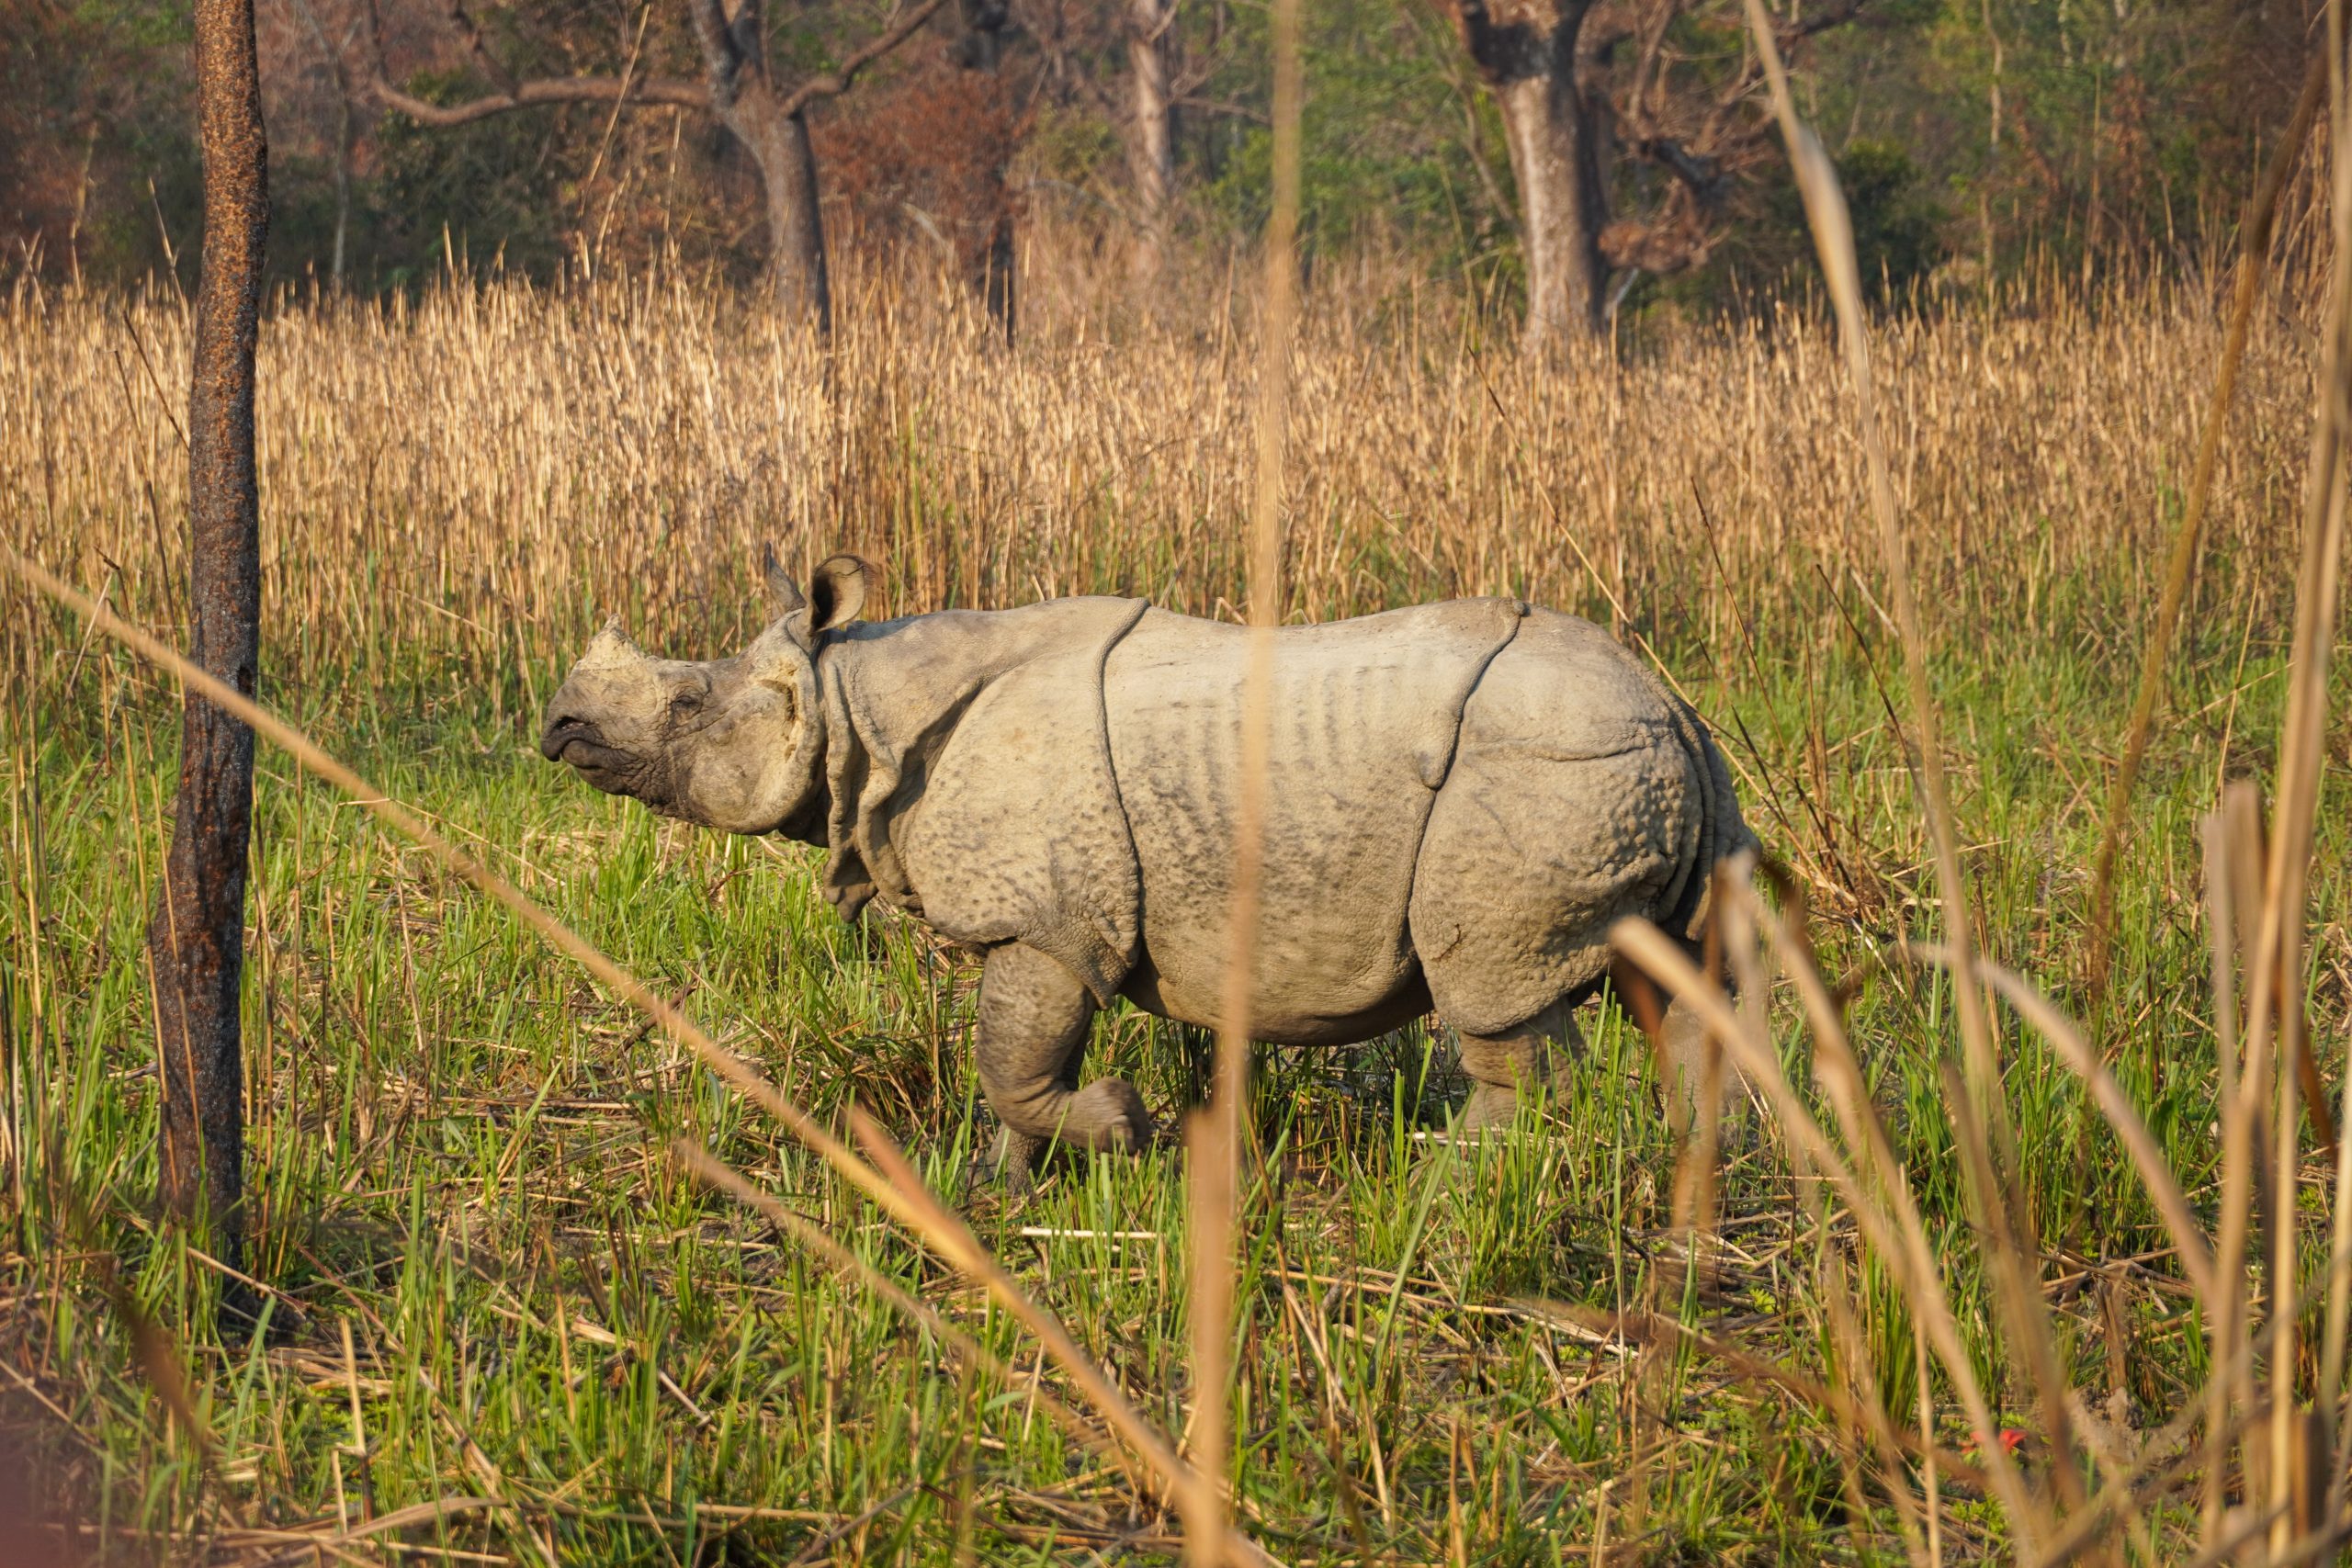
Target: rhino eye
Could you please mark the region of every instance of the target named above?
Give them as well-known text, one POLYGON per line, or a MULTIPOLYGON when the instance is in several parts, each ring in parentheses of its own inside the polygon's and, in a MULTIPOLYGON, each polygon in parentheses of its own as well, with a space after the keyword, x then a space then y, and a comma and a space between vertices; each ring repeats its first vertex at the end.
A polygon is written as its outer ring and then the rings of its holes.
POLYGON ((680 717, 690 716, 699 711, 705 704, 705 693, 696 687, 685 687, 672 696, 669 705, 671 716, 680 717))

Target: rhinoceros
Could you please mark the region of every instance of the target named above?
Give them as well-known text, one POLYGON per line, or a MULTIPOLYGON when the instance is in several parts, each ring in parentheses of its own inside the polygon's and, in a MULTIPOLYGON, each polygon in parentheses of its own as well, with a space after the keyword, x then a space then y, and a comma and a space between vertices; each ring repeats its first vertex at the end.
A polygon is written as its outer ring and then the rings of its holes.
MULTIPOLYGON (((1131 1083, 1078 1077, 1094 1015, 1121 998, 1168 1020, 1214 1026, 1222 1005, 1250 631, 1117 597, 1072 597, 994 612, 952 610, 861 623, 869 567, 836 555, 802 589, 768 561, 769 626, 739 655, 705 663, 650 658, 613 621, 594 639, 550 703, 539 749, 604 791, 633 796, 664 816, 741 834, 782 834, 825 849, 822 894, 848 919, 874 902, 906 912, 980 957, 975 1052, 979 1085, 1006 1134, 1001 1157, 1016 1185, 1052 1139, 1098 1151, 1136 1149, 1154 1123, 1131 1083)), ((1622 646, 1589 622, 1510 598, 1464 598, 1275 632, 1261 908, 1248 1013, 1260 1042, 1335 1045, 1365 1041, 1433 1010, 1457 1032, 1471 1089, 1464 1125, 1494 1127, 1545 1080, 1552 1048, 1577 1045, 1571 1011, 1610 976, 1611 923, 1636 915, 1695 943, 1716 863, 1752 847, 1722 753, 1697 716, 1622 646)), ((1687 1073, 1700 1037, 1679 1008, 1665 1017, 1660 1050, 1687 1073)))

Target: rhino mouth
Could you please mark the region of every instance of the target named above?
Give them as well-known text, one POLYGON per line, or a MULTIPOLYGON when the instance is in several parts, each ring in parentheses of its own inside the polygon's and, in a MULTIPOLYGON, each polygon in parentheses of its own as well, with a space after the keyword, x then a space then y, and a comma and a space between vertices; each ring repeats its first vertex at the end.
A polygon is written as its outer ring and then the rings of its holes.
POLYGON ((549 725, 543 734, 538 750, 547 760, 569 765, 594 788, 608 794, 628 795, 654 803, 648 787, 651 772, 639 757, 607 743, 600 729, 587 719, 567 716, 549 725))

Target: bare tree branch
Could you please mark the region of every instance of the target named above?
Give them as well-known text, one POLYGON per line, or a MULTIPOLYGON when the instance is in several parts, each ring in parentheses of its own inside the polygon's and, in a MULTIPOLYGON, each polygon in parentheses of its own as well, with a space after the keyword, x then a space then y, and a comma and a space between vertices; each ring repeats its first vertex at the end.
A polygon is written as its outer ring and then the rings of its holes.
MULTIPOLYGON (((464 125, 523 108, 551 104, 596 103, 622 106, 658 105, 709 110, 712 94, 699 85, 680 80, 593 77, 548 78, 518 82, 496 61, 461 0, 445 0, 444 10, 459 32, 471 57, 497 88, 494 93, 455 105, 435 104, 411 95, 392 83, 386 69, 377 6, 370 0, 366 10, 368 36, 368 89, 380 104, 422 124, 444 129, 464 125)), ((691 0, 697 10, 704 0, 691 0)))
POLYGON ((1176 95, 1171 101, 1177 107, 1227 118, 1240 119, 1260 125, 1270 124, 1269 118, 1264 112, 1250 106, 1205 97, 1189 92, 1176 95))
POLYGON ((1671 138, 1653 137, 1628 143, 1628 151, 1640 158, 1668 169, 1688 187, 1693 197, 1703 202, 1712 201, 1720 191, 1725 171, 1715 157, 1690 151, 1671 138))
POLYGON ((858 74, 866 67, 896 49, 922 26, 944 4, 944 0, 923 0, 896 23, 847 57, 833 72, 805 80, 783 101, 782 111, 786 117, 798 115, 817 99, 837 96, 849 90, 858 74))
POLYGON ((1856 19, 1863 7, 1865 0, 1841 0, 1841 3, 1779 29, 1779 39, 1783 49, 1822 32, 1856 19))
POLYGON ((379 72, 371 85, 375 96, 385 106, 425 125, 441 128, 460 126, 526 107, 562 103, 595 103, 630 106, 661 105, 707 110, 712 107, 711 94, 698 84, 658 77, 626 83, 619 78, 581 77, 527 80, 516 84, 512 91, 484 96, 456 105, 437 105, 412 96, 394 85, 379 72))

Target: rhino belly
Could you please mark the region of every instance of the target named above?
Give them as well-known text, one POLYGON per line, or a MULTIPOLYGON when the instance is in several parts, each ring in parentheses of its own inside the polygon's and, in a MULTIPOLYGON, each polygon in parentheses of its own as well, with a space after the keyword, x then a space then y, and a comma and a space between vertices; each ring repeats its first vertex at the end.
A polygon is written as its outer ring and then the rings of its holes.
MULTIPOLYGON (((1452 754, 1463 703, 1488 660, 1518 626, 1516 604, 1467 601, 1278 634, 1259 930, 1253 951, 1252 1036, 1278 1043, 1335 1043, 1365 1038, 1419 1015, 1430 1002, 1408 921, 1419 843, 1452 754)), ((1240 629, 1150 612, 1110 655, 1104 690, 1113 765, 1140 872, 1143 954, 1126 993, 1148 1010, 1187 1021, 1213 1025, 1222 1007, 1239 778, 1240 702, 1248 635, 1240 629)))
MULTIPOLYGON (((1358 1043, 1400 1028, 1431 1010, 1430 993, 1417 964, 1410 964, 1391 993, 1353 1012, 1295 1007, 1278 1016, 1268 1016, 1260 998, 1261 1010, 1252 1012, 1251 1037, 1272 1043, 1292 1045, 1340 1045, 1358 1043)), ((1222 997, 1198 984, 1204 976, 1195 972, 1189 988, 1182 981, 1170 982, 1147 949, 1121 988, 1121 994, 1147 1013, 1213 1030, 1221 1023, 1222 997)))

